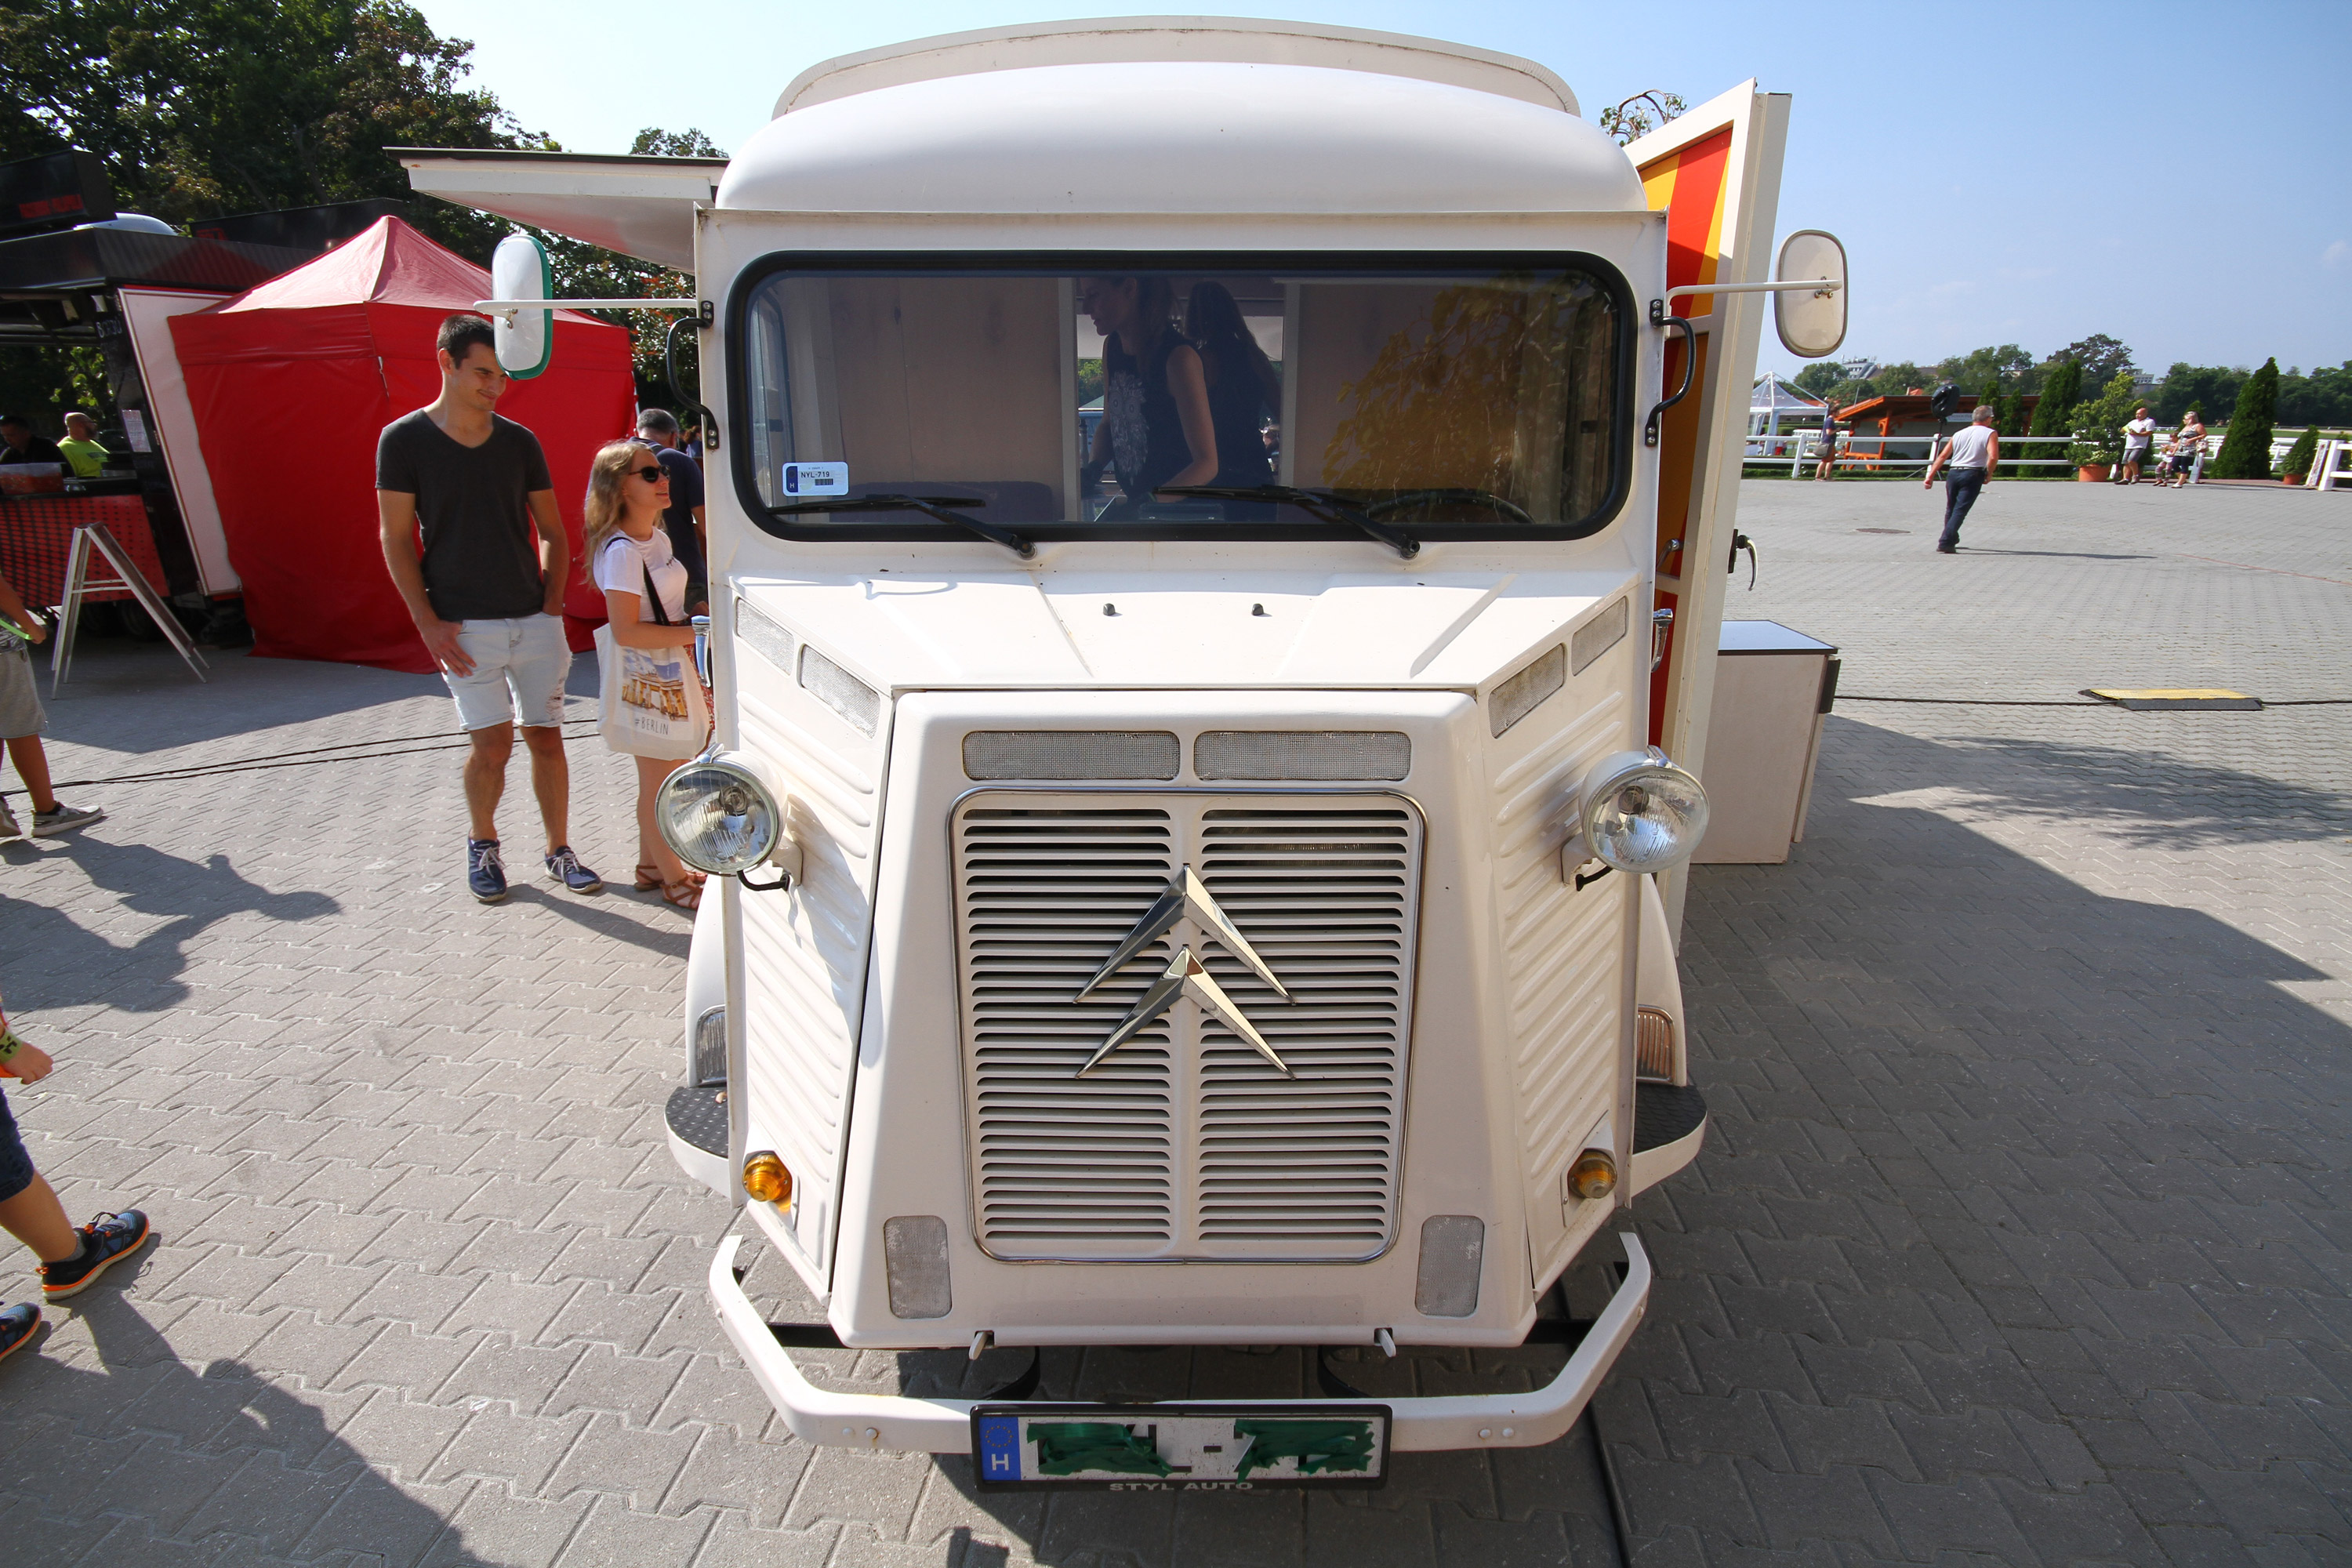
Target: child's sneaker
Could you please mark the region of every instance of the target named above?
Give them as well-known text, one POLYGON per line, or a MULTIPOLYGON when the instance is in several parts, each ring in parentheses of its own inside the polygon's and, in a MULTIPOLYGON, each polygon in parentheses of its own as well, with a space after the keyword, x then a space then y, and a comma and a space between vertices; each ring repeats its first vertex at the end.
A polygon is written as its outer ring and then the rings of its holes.
POLYGON ((39 1306, 27 1302, 0 1308, 0 1359, 5 1359, 34 1338, 41 1319, 39 1306))
POLYGON ((149 1237, 150 1226, 145 1215, 135 1209, 106 1214, 79 1228, 83 1249, 76 1258, 39 1266, 45 1300, 52 1301, 67 1299, 88 1288, 115 1261, 135 1250, 149 1237))

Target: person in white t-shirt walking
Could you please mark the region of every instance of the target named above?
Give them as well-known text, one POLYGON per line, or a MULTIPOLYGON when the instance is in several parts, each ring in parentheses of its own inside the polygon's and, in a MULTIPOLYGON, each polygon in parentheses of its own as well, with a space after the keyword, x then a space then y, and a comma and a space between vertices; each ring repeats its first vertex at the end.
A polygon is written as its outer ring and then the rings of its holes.
POLYGON ((1970 425, 1958 432, 1935 453, 1922 488, 1931 488, 1938 473, 1948 466, 1945 522, 1937 552, 1956 554, 1960 527, 2000 458, 2000 438, 1994 427, 1995 409, 1982 403, 1975 409, 1970 425))
MULTIPOLYGON (((691 648, 695 635, 687 613, 688 568, 677 561, 663 521, 671 499, 669 474, 649 448, 633 439, 606 444, 593 458, 583 511, 584 553, 593 583, 604 592, 612 637, 617 645, 645 648, 691 648)), ((684 866, 658 832, 654 804, 660 784, 678 764, 674 759, 637 755, 639 853, 634 885, 640 890, 658 889, 665 901, 688 911, 698 908, 703 878, 684 866)))
POLYGON ((2135 409, 2134 417, 2122 429, 2125 438, 2121 483, 2136 484, 2141 477, 2141 470, 2150 452, 2157 426, 2147 407, 2143 405, 2135 409))

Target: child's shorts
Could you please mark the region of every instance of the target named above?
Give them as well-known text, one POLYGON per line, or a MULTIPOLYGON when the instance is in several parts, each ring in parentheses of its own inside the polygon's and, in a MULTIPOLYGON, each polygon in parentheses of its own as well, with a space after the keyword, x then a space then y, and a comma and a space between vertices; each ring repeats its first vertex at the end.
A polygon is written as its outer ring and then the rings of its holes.
POLYGON ((0 1094, 0 1203, 5 1203, 24 1192, 31 1184, 36 1172, 25 1147, 5 1094, 0 1094))
POLYGON ((37 694, 31 659, 25 645, 0 633, 6 646, 0 647, 0 739, 15 739, 41 733, 46 728, 46 713, 37 694))

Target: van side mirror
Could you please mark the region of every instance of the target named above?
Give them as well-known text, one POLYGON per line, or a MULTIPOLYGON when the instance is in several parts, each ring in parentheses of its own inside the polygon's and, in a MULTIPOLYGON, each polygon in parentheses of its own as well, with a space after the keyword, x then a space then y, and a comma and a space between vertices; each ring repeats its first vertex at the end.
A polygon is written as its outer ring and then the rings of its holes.
MULTIPOLYGON (((523 381, 537 377, 547 370, 551 351, 552 310, 520 309, 493 316, 494 353, 511 378, 523 381)), ((491 294, 498 300, 546 300, 553 297, 551 271, 545 250, 534 237, 518 230, 502 239, 494 250, 491 264, 491 294)))
POLYGON ((1817 290, 1782 289, 1774 292, 1776 329, 1783 346, 1797 358, 1818 359, 1832 353, 1843 342, 1847 331, 1848 312, 1847 261, 1841 241, 1824 231, 1802 230, 1789 235, 1780 249, 1774 278, 1782 282, 1821 279, 1827 287, 1817 290))

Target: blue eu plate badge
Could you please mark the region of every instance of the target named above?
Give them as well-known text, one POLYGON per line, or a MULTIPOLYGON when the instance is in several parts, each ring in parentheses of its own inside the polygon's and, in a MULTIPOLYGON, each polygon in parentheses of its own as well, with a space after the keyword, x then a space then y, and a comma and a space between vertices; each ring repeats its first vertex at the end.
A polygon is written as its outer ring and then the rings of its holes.
POLYGON ((784 494, 794 497, 846 495, 849 486, 845 463, 815 463, 796 462, 782 465, 782 482, 784 494))
POLYGON ((1022 1439, 1018 1417, 1008 1415, 982 1415, 976 1423, 978 1473, 982 1480, 993 1482, 1013 1482, 1021 1480, 1022 1439))

